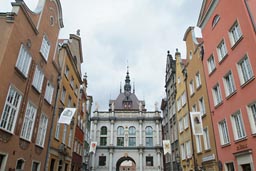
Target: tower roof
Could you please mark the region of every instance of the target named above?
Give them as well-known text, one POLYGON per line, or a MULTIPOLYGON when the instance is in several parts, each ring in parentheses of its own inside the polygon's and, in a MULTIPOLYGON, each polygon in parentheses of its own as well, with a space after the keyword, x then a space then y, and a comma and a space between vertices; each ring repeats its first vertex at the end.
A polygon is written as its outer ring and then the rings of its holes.
MULTIPOLYGON (((130 77, 128 68, 127 66, 127 70, 125 79, 124 92, 120 89, 120 93, 116 99, 114 100, 110 100, 109 103, 109 110, 113 110, 124 111, 137 111, 141 110, 146 111, 145 107, 145 103, 143 100, 139 100, 136 95, 134 90, 132 93, 131 88, 130 77)), ((135 90, 135 87, 134 88, 135 90)))

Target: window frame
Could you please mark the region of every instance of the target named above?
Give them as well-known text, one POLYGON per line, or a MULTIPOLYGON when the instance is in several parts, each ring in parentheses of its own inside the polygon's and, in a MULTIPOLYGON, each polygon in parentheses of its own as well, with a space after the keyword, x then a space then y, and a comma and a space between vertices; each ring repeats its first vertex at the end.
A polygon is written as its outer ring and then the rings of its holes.
POLYGON ((26 140, 31 141, 32 136, 34 129, 35 121, 37 114, 37 107, 30 101, 29 100, 26 106, 26 110, 24 116, 24 118, 20 134, 20 137, 26 140), (30 127, 28 127, 31 123, 31 129, 28 128, 30 127), (34 113, 31 113, 32 112, 34 113))
POLYGON ((236 88, 233 75, 231 71, 229 71, 223 76, 223 80, 225 91, 226 97, 230 96, 232 94, 236 91, 236 88))
POLYGON ((32 84, 35 89, 40 93, 41 93, 44 79, 44 74, 42 69, 37 65, 36 66, 34 73, 32 84))
POLYGON ((212 88, 212 92, 214 104, 215 107, 222 103, 223 99, 222 101, 221 89, 219 83, 215 84, 216 85, 212 88))
POLYGON ((49 56, 50 50, 51 47, 50 42, 46 34, 44 34, 43 37, 40 49, 40 53, 44 59, 46 61, 47 61, 49 56))
POLYGON ((190 96, 194 95, 195 91, 194 84, 194 80, 192 79, 189 83, 190 96))
POLYGON ((252 134, 256 134, 256 102, 254 102, 250 104, 247 106, 247 111, 250 124, 252 134), (254 109, 251 108, 253 107, 254 109))
POLYGON ((224 119, 218 122, 218 127, 219 131, 220 141, 221 145, 225 145, 230 143, 230 138, 229 134, 228 127, 226 120, 227 119, 224 119))
POLYGON ((153 167, 154 165, 154 160, 153 156, 146 156, 146 160, 145 160, 147 168, 148 167, 153 167))
POLYGON ((240 26, 237 20, 236 20, 229 30, 229 35, 231 46, 233 47, 240 41, 243 36, 243 34, 240 26))
POLYGON ((19 52, 15 66, 22 74, 26 79, 28 76, 29 70, 31 65, 32 57, 25 45, 22 42, 19 52))
POLYGON ((215 71, 216 70, 216 66, 214 56, 213 55, 209 55, 211 56, 207 59, 208 73, 208 74, 212 74, 214 70, 215 71))
POLYGON ((196 145, 197 153, 201 153, 202 152, 202 148, 201 135, 195 135, 196 143, 196 145))
POLYGON ((151 126, 147 126, 145 129, 145 140, 146 142, 145 143, 146 147, 153 147, 153 128, 151 126))
POLYGON ((246 133, 245 126, 243 120, 242 114, 240 110, 236 112, 231 115, 231 121, 233 132, 234 137, 235 141, 242 139, 244 139, 246 137, 246 133), (238 123, 235 121, 239 121, 239 123, 238 123), (237 132, 242 131, 239 133, 237 132), (240 119, 238 120, 235 119, 240 119), (238 118, 235 118, 236 117, 238 118), (240 134, 242 135, 239 135, 240 134))
POLYGON ((199 109, 202 115, 202 116, 206 114, 206 110, 205 103, 203 95, 202 97, 200 97, 198 101, 199 109))
POLYGON ((106 156, 99 156, 99 164, 98 162, 99 166, 102 166, 100 167, 105 166, 106 166, 107 160, 106 156))
POLYGON ((208 127, 204 128, 203 129, 203 134, 204 148, 206 150, 210 150, 211 148, 211 143, 209 133, 208 127))
POLYGON ((242 86, 248 82, 253 78, 254 78, 254 75, 250 60, 248 55, 246 53, 239 61, 237 64, 237 69, 239 77, 240 83, 241 87, 242 86), (243 68, 243 67, 246 67, 244 71, 243 68), (245 66, 243 65, 241 64, 245 64, 245 66), (242 63, 245 62, 247 63, 242 63), (249 78, 246 78, 247 77, 249 78))
POLYGON ((40 119, 38 129, 36 141, 36 144, 40 146, 40 147, 44 147, 45 139, 47 130, 48 122, 48 118, 46 114, 42 113, 40 117, 40 119))
POLYGON ((199 70, 196 74, 195 78, 196 82, 196 87, 197 89, 201 86, 202 82, 201 84, 201 78, 199 70))
POLYGON ((52 104, 52 100, 54 91, 54 87, 52 83, 51 85, 51 83, 48 79, 46 86, 45 94, 44 99, 50 104, 52 104))
POLYGON ((218 43, 217 50, 218 58, 219 62, 222 62, 224 60, 228 53, 226 44, 224 39, 222 39, 219 44, 218 43))

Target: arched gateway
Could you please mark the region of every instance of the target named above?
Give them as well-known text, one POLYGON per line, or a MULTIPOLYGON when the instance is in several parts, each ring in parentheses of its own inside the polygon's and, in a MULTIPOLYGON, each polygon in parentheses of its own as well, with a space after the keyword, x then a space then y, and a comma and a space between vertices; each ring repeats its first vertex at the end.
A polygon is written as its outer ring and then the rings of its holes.
POLYGON ((116 163, 116 171, 136 171, 136 163, 132 158, 128 156, 123 156, 125 157, 121 157, 116 163))
POLYGON ((96 152, 92 155, 90 160, 92 163, 90 164, 93 171, 121 171, 126 168, 121 166, 123 162, 128 161, 132 162, 132 167, 137 171, 144 171, 148 170, 153 171, 160 171, 163 169, 162 158, 162 149, 161 126, 161 119, 160 112, 155 106, 155 111, 147 111, 145 107, 145 102, 138 99, 135 93, 135 87, 132 92, 131 90, 129 71, 127 71, 124 88, 124 92, 120 88, 120 93, 116 99, 109 101, 109 111, 98 111, 97 107, 91 119, 91 132, 92 142, 97 142, 96 152))

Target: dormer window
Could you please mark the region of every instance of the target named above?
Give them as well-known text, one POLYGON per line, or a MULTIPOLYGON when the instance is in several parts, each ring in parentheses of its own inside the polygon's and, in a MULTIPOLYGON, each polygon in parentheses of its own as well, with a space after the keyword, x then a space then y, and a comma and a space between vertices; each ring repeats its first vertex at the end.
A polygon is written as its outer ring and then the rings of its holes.
POLYGON ((217 13, 217 15, 215 15, 212 21, 212 28, 214 28, 217 24, 220 19, 220 17, 217 13))

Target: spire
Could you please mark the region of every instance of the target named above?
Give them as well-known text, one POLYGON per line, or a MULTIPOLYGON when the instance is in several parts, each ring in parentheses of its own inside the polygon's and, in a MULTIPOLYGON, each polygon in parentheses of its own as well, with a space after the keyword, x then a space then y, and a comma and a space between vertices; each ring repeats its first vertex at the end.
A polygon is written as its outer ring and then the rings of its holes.
POLYGON ((130 79, 129 72, 129 68, 127 65, 127 70, 125 82, 124 89, 125 92, 131 92, 131 88, 130 79))

